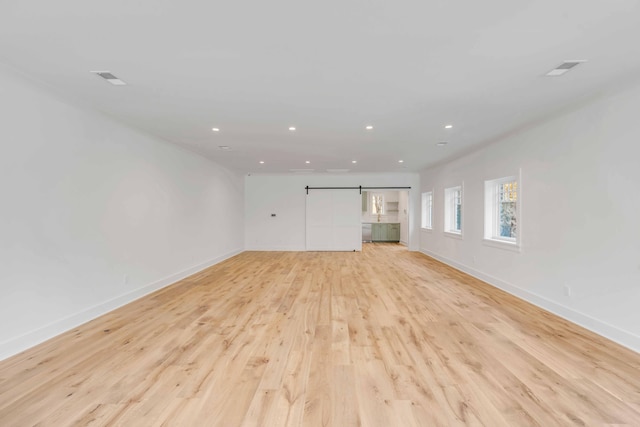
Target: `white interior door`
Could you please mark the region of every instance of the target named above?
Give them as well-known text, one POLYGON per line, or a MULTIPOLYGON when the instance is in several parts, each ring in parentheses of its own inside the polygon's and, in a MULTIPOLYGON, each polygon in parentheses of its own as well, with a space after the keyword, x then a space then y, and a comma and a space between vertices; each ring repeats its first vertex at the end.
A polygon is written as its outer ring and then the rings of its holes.
POLYGON ((343 190, 310 190, 306 198, 306 250, 311 251, 362 251, 361 208, 361 196, 357 190, 341 189, 343 190))

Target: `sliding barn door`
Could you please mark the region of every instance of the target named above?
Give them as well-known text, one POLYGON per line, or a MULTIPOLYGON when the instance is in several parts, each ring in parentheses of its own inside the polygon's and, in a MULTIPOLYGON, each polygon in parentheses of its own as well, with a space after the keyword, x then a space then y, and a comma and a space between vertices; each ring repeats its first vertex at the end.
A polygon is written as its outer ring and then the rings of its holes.
POLYGON ((308 251, 358 251, 362 250, 361 211, 361 196, 357 190, 310 190, 306 198, 306 247, 308 251))

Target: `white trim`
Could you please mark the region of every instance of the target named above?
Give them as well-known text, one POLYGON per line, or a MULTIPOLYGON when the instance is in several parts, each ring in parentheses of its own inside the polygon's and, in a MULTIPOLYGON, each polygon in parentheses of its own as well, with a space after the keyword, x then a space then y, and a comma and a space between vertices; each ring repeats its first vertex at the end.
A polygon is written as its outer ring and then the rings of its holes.
POLYGON ((462 235, 464 228, 464 222, 465 218, 464 211, 464 182, 459 183, 461 184, 451 187, 444 188, 444 204, 443 208, 444 218, 443 231, 446 233, 450 233, 455 235, 459 234, 462 235), (460 230, 453 229, 453 226, 456 221, 456 212, 454 208, 454 193, 460 191, 460 230))
POLYGON ((434 191, 432 188, 431 190, 422 192, 421 195, 421 203, 420 210, 421 216, 420 216, 422 229, 433 229, 433 217, 434 195, 434 191), (425 204, 425 196, 429 195, 429 205, 427 210, 425 204), (423 225, 427 223, 427 217, 428 219, 428 225, 423 225))
POLYGON ((170 285, 243 252, 240 248, 223 255, 189 268, 177 273, 129 292, 53 322, 47 325, 0 343, 0 361, 5 359, 79 326, 140 298, 170 285))
POLYGON ((503 240, 491 239, 487 238, 483 238, 482 243, 486 246, 507 250, 516 252, 521 253, 521 246, 515 242, 511 242, 503 240))
MULTIPOLYGON (((256 245, 250 246, 252 245, 245 247, 245 251, 260 251, 269 252, 273 251, 292 252, 297 252, 306 251, 306 245, 256 245)), ((305 240, 306 242, 306 235, 305 240)))
POLYGON ((462 240, 463 238, 463 236, 461 232, 444 231, 443 233, 445 237, 448 237, 457 239, 462 240))
POLYGON ((484 225, 483 238, 486 243, 486 245, 519 252, 522 245, 522 222, 522 171, 520 167, 515 174, 498 178, 488 179, 484 180, 484 207, 483 212, 484 216, 483 221, 484 225), (517 232, 515 239, 502 238, 496 235, 499 229, 499 213, 497 209, 498 190, 498 186, 506 182, 515 181, 517 186, 516 192, 517 196, 516 201, 516 210, 517 232), (514 243, 518 249, 513 248, 514 243))
POLYGON ((374 197, 381 197, 381 211, 379 215, 384 216, 388 215, 386 208, 386 200, 384 192, 376 192, 368 191, 368 214, 371 216, 377 216, 378 214, 373 212, 374 206, 372 199, 374 197))
POLYGON ((429 233, 433 232, 433 227, 429 228, 425 227, 421 227, 421 229, 420 230, 424 232, 429 232, 429 233))
POLYGON ((479 271, 456 261, 443 257, 425 249, 421 249, 420 252, 428 256, 444 263, 454 268, 470 275, 490 285, 548 311, 558 316, 589 330, 636 352, 640 352, 640 336, 634 334, 582 313, 557 303, 551 300, 479 271))

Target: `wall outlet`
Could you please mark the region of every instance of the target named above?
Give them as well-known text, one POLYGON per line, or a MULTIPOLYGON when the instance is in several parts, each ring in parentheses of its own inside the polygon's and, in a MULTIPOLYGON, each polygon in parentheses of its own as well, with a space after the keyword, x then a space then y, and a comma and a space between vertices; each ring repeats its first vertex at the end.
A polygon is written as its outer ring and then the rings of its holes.
POLYGON ((475 266, 477 260, 476 257, 477 256, 472 256, 472 262, 475 266))
POLYGON ((128 285, 129 281, 129 277, 128 274, 124 274, 123 277, 123 283, 124 285, 128 285))
POLYGON ((571 288, 570 286, 565 284, 563 287, 563 292, 565 296, 571 296, 571 288))

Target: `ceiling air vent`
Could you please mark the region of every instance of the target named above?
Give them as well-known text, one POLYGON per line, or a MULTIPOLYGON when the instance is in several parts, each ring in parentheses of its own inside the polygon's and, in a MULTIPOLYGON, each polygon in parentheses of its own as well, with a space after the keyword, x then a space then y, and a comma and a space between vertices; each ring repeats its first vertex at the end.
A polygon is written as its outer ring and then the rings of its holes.
POLYGON ((350 169, 326 169, 326 172, 333 173, 345 173, 349 172, 350 169))
POLYGON ((118 78, 109 71, 91 71, 91 73, 93 73, 101 77, 113 85, 121 86, 126 85, 128 84, 122 80, 118 78))
POLYGON ((569 61, 565 61, 557 67, 547 73, 546 72, 546 76, 561 76, 580 64, 586 62, 586 60, 573 60, 569 61))
POLYGON ((310 173, 314 172, 314 169, 290 169, 290 172, 297 173, 310 173))

